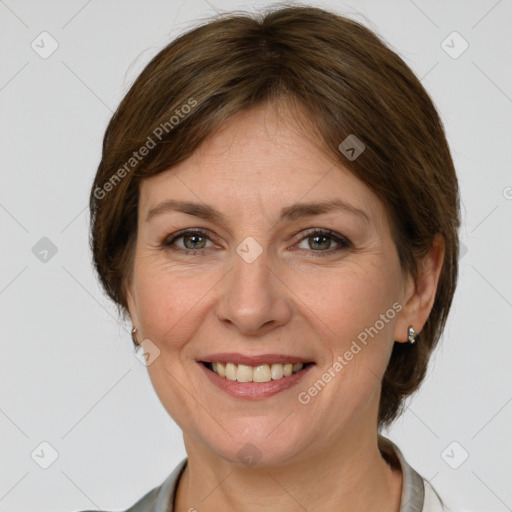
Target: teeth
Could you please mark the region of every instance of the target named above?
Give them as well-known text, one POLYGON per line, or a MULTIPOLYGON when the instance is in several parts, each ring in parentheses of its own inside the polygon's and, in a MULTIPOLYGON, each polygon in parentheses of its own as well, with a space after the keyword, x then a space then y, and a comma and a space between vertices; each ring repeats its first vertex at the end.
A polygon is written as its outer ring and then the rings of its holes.
MULTIPOLYGON (((237 365, 236 365, 232 363, 227 363, 225 367, 225 377, 230 380, 234 381, 236 380, 237 370, 237 365)), ((222 363, 217 363, 217 365, 222 365, 222 363)))
POLYGON ((252 367, 240 364, 237 366, 236 379, 239 382, 252 382, 253 380, 253 372, 252 367))
POLYGON ((272 364, 271 369, 271 378, 274 380, 280 379, 284 376, 283 371, 283 365, 281 364, 272 364))
POLYGON ((218 362, 212 364, 213 371, 220 376, 232 381, 245 382, 268 382, 292 375, 292 373, 296 373, 302 369, 304 365, 301 363, 288 363, 284 364, 276 363, 270 365, 264 364, 254 367, 241 364, 237 365, 233 363, 222 363, 218 362))
POLYGON ((226 375, 225 367, 224 365, 220 363, 216 363, 214 366, 214 371, 216 371, 221 377, 225 377, 226 375), (216 370, 215 368, 216 365, 216 370))

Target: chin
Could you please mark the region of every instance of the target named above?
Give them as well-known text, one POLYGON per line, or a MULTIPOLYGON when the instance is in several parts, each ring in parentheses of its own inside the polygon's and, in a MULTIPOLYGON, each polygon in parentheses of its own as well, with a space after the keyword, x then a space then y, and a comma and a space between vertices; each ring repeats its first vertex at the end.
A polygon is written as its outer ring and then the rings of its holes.
POLYGON ((203 444, 208 446, 211 452, 216 456, 230 463, 251 468, 266 468, 277 467, 287 464, 304 455, 304 451, 310 446, 313 440, 304 438, 303 434, 295 436, 289 430, 277 432, 276 426, 283 418, 276 418, 252 429, 244 428, 243 432, 234 428, 229 429, 231 436, 221 429, 218 438, 212 439, 211 436, 205 437, 203 432, 203 444))

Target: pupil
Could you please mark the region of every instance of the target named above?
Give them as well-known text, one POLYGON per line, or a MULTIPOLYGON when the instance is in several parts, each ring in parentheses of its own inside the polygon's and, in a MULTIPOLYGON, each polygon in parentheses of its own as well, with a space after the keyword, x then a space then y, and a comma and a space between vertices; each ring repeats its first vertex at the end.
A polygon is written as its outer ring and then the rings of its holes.
POLYGON ((192 241, 192 245, 195 245, 197 241, 201 239, 203 237, 196 235, 189 235, 188 237, 189 241, 192 241))
MULTIPOLYGON (((314 241, 313 243, 317 243, 317 241, 323 239, 324 241, 327 240, 327 246, 329 245, 328 238, 328 237, 321 235, 317 235, 313 237, 312 237, 314 241)), ((324 248, 325 247, 325 243, 324 242, 323 246, 324 244, 324 248)), ((320 245, 322 245, 321 242, 320 245)))

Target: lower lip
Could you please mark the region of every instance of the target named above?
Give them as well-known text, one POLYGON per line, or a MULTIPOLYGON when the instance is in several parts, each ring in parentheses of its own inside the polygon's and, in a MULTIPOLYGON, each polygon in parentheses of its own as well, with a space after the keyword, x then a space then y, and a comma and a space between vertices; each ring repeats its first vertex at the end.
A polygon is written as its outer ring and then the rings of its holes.
POLYGON ((300 371, 289 376, 263 383, 258 383, 250 382, 244 383, 236 381, 232 381, 219 375, 206 367, 203 363, 198 362, 209 381, 225 392, 233 397, 251 400, 257 400, 269 397, 290 388, 295 385, 306 375, 315 364, 310 364, 305 368, 300 371))

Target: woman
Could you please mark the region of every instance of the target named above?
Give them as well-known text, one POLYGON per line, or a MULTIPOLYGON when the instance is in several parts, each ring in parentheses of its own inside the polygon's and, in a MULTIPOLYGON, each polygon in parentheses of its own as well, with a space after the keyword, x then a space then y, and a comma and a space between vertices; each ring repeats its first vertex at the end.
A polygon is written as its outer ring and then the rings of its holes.
POLYGON ((132 323, 132 340, 146 363, 152 384, 165 409, 182 429, 187 456, 164 481, 130 508, 130 512, 265 510, 428 512, 448 510, 433 488, 404 459, 399 449, 379 432, 399 415, 405 398, 418 389, 447 318, 457 282, 459 203, 457 179, 441 121, 429 96, 407 65, 372 32, 354 21, 317 8, 289 7, 271 11, 258 20, 248 15, 221 16, 186 33, 164 48, 143 70, 113 116, 105 134, 102 159, 91 191, 91 243, 95 266, 105 290, 132 323))

